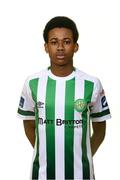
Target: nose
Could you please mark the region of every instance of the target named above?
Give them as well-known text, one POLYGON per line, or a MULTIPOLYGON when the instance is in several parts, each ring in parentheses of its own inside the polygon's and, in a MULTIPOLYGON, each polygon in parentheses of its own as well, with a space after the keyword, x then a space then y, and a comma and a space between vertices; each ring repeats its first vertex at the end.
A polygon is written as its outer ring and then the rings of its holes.
POLYGON ((64 50, 64 46, 62 41, 59 41, 58 44, 57 49, 58 51, 63 50, 64 50))

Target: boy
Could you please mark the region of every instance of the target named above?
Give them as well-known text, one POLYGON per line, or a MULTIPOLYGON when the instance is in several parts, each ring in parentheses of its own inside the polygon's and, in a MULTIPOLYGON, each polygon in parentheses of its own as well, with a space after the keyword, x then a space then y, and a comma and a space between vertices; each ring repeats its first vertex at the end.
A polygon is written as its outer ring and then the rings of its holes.
POLYGON ((19 116, 23 119, 25 131, 27 137, 34 148, 35 149, 32 170, 32 179, 56 179, 60 180, 67 179, 94 179, 93 162, 92 157, 95 153, 104 139, 106 126, 106 120, 110 118, 110 112, 101 83, 98 79, 79 70, 73 66, 73 59, 74 53, 76 53, 78 49, 78 31, 75 23, 71 19, 61 16, 53 18, 46 24, 43 35, 45 42, 45 50, 48 54, 50 59, 50 67, 37 74, 28 77, 24 85, 18 110, 19 116), (90 126, 90 122, 92 120, 93 133, 91 137, 90 126))

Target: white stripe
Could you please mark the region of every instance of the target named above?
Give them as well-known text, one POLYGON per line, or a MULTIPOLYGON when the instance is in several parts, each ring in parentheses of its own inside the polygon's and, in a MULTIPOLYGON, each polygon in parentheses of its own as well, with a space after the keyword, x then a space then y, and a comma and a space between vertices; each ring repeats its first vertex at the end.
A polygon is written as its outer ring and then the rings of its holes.
MULTIPOLYGON (((59 179, 64 179, 64 125, 58 126, 57 124, 55 127, 55 157, 56 171, 55 170, 56 177, 54 178, 59 179)), ((64 114, 65 98, 65 81, 59 81, 61 80, 57 81, 56 82, 56 91, 55 108, 55 119, 60 119, 64 120, 64 114)))
MULTIPOLYGON (((38 179, 45 180, 47 176, 46 173, 47 162, 46 159, 47 159, 46 156, 46 128, 45 123, 41 124, 39 124, 39 162, 40 166, 39 171, 39 175, 38 179)), ((42 118, 44 122, 45 119, 46 119, 45 114, 45 100, 46 94, 47 78, 48 80, 47 74, 43 74, 40 78, 39 80, 38 89, 38 97, 37 102, 41 102, 44 103, 39 109, 39 118, 42 118), (43 109, 42 107, 43 105, 43 109)))
MULTIPOLYGON (((82 141, 81 143, 82 137, 82 128, 81 124, 77 127, 79 128, 74 128, 74 179, 82 179, 83 175, 82 166, 82 150, 81 145, 82 141)), ((84 97, 84 81, 79 78, 81 77, 77 78, 76 76, 75 87, 75 102, 78 99, 83 99, 84 97)), ((74 119, 77 120, 82 119, 81 114, 82 113, 80 113, 75 110, 74 113, 74 119)))
POLYGON ((88 121, 87 122, 87 129, 86 140, 87 148, 86 146, 87 150, 87 155, 89 163, 90 171, 90 179, 92 180, 93 178, 93 162, 91 150, 90 137, 91 136, 90 132, 91 134, 90 129, 90 125, 89 116, 89 112, 88 110, 87 117, 88 121))

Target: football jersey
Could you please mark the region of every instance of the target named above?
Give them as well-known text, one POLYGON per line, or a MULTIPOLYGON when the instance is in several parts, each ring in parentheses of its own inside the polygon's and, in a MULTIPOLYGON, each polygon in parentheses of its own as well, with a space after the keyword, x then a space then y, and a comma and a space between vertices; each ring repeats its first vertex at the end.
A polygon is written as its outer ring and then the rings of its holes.
POLYGON ((24 120, 35 120, 36 127, 35 132, 36 137, 35 142, 34 154, 33 159, 31 177, 33 179, 55 179, 59 180, 70 179, 94 179, 93 163, 90 142, 90 138, 91 134, 90 129, 90 122, 99 122, 104 121, 110 118, 110 113, 109 109, 104 92, 103 88, 99 79, 95 77, 89 75, 75 68, 73 72, 69 75, 64 77, 55 76, 48 67, 39 73, 28 77, 25 82, 20 100, 18 111, 18 115, 24 120))

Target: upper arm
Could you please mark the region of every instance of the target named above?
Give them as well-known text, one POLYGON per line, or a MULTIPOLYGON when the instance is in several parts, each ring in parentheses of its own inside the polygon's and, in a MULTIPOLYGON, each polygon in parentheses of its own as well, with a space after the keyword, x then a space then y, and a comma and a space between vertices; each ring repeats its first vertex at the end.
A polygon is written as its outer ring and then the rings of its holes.
POLYGON ((92 122, 93 133, 98 133, 104 136, 105 136, 106 128, 106 121, 101 121, 103 122, 92 122))
POLYGON ((28 139, 33 147, 35 146, 35 120, 25 120, 23 121, 25 133, 28 139))
POLYGON ((35 104, 34 99, 33 101, 31 90, 29 84, 29 82, 26 78, 26 81, 25 81, 21 95, 20 101, 19 103, 18 112, 17 112, 19 117, 22 119, 27 120, 31 120, 35 119, 35 111, 34 113, 35 104))
POLYGON ((23 120, 23 124, 24 126, 25 132, 28 131, 30 131, 31 127, 33 129, 35 129, 35 120, 23 120))
MULTIPOLYGON (((97 122, 101 122, 106 120, 110 118, 111 117, 109 108, 106 98, 101 82, 98 80, 95 87, 94 92, 92 96, 92 100, 90 108, 90 116, 92 120, 92 121, 97 122)), ((104 125, 106 123, 104 122, 102 123, 100 123, 104 125)))

